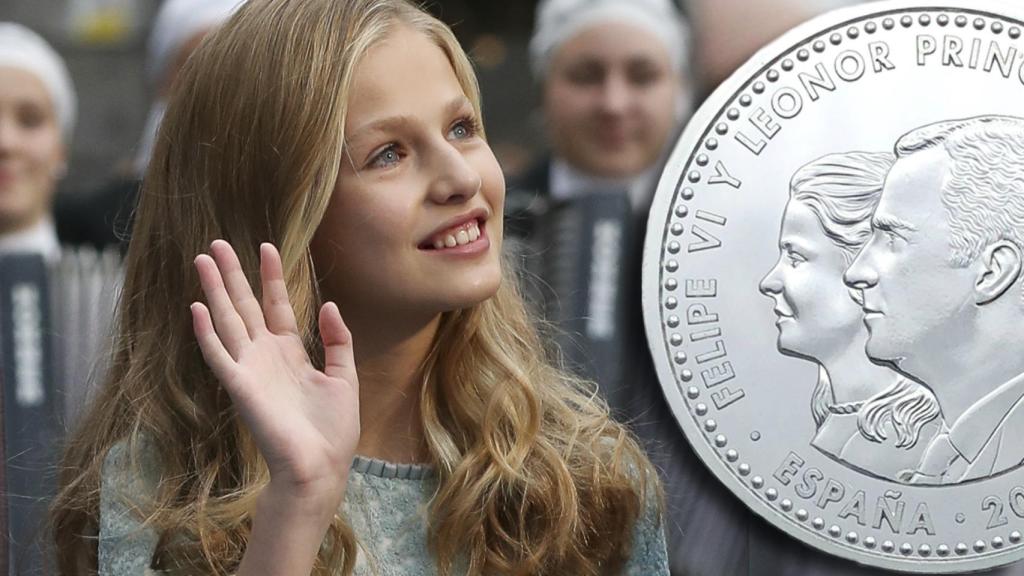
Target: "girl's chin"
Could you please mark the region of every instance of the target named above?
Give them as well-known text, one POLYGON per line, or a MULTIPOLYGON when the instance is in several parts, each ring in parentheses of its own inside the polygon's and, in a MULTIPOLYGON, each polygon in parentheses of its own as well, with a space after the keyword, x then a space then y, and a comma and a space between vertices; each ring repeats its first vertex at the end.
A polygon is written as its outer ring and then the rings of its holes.
POLYGON ((471 293, 462 294, 445 302, 440 308, 439 312, 451 312, 468 309, 482 304, 492 298, 497 294, 498 288, 494 287, 493 289, 475 291, 471 293))

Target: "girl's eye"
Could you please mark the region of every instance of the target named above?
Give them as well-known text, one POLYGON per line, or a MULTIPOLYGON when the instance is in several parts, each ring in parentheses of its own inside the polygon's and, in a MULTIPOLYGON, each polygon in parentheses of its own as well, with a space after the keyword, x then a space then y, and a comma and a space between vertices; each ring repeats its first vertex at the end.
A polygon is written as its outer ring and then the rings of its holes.
POLYGON ((395 145, 390 145, 374 156, 371 162, 371 167, 376 168, 385 168, 393 166, 401 160, 401 157, 395 145))
POLYGON ((792 267, 796 267, 806 261, 806 260, 803 256, 796 252, 791 251, 787 253, 787 255, 789 260, 792 267))
POLYGON ((452 127, 449 132, 449 138, 456 140, 461 140, 470 138, 474 136, 478 133, 479 129, 477 122, 474 118, 467 117, 459 120, 452 127))

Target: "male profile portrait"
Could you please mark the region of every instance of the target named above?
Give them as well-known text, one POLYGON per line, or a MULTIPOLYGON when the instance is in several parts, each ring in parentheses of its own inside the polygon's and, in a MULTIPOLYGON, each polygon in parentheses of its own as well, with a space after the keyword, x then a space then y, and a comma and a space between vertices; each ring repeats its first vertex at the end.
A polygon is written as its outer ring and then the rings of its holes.
POLYGON ((926 484, 952 484, 989 477, 1020 465, 1024 457, 1024 333, 1024 118, 990 115, 940 122, 917 128, 899 138, 895 146, 896 160, 887 177, 872 222, 872 236, 844 274, 847 285, 862 292, 864 321, 870 333, 864 349, 872 361, 888 365, 933 390, 947 426, 930 443, 916 469, 908 471, 907 482, 926 484))

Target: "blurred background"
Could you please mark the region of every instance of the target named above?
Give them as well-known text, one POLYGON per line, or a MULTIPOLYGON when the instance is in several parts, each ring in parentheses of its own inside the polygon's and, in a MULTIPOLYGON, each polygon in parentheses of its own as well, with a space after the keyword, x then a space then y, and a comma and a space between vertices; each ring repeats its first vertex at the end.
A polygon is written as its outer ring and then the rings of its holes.
MULTIPOLYGON (((79 98, 79 121, 71 148, 69 172, 60 185, 60 194, 94 190, 122 172, 127 172, 146 119, 150 99, 144 69, 148 36, 160 0, 0 0, 0 21, 16 21, 42 34, 66 58, 79 98)), ((426 3, 427 8, 451 25, 475 61, 482 86, 489 137, 506 174, 519 174, 543 147, 543 132, 537 108, 537 91, 528 69, 527 47, 533 23, 536 0, 497 2, 481 0, 434 0, 426 3)), ((699 100, 763 44, 806 19, 839 5, 855 3, 851 0, 677 0, 691 22, 694 35, 694 92, 699 100)))

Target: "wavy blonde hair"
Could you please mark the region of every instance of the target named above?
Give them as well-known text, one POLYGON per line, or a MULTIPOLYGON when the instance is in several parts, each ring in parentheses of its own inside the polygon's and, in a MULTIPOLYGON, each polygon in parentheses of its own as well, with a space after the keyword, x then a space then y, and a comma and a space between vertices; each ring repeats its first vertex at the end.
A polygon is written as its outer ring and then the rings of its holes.
MULTIPOLYGON (((315 313, 321 303, 308 246, 331 198, 342 159, 346 105, 355 66, 368 49, 400 24, 424 33, 443 50, 479 116, 479 90, 469 61, 447 26, 404 0, 249 0, 227 24, 207 37, 186 65, 174 89, 146 178, 126 263, 126 277, 118 313, 112 366, 103 389, 73 435, 64 457, 60 490, 51 515, 61 574, 94 572, 103 458, 117 444, 126 446, 132 475, 144 472, 138 462, 158 460, 160 483, 139 512, 161 535, 154 564, 187 572, 228 574, 240 563, 250 531, 255 498, 269 479, 267 467, 227 396, 204 363, 193 336, 188 305, 202 296, 192 262, 217 237, 233 243, 252 284, 258 286, 258 244, 266 240, 280 246, 288 289, 311 357, 319 361, 315 313)), ((630 552, 632 529, 649 501, 661 500, 650 464, 626 429, 610 420, 592 385, 575 379, 551 363, 513 281, 506 280, 496 295, 475 307, 445 314, 422 370, 422 421, 439 485, 428 512, 429 545, 442 575, 464 564, 472 574, 607 574, 620 569, 630 552)), ((358 538, 340 515, 329 529, 316 564, 315 574, 352 574, 358 538)))

